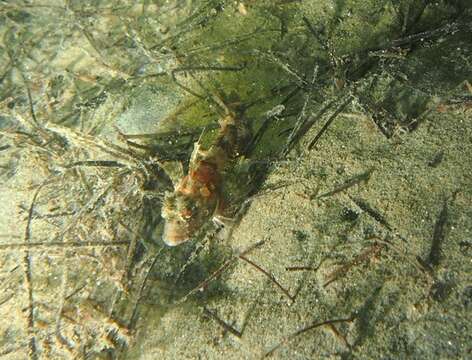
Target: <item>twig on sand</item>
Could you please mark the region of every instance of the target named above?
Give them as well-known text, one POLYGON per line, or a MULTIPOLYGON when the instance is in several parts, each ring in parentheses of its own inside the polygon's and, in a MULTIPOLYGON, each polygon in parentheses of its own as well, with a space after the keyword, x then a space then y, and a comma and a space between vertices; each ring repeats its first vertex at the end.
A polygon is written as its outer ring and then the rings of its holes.
POLYGON ((289 293, 287 289, 286 289, 276 280, 274 276, 257 264, 252 261, 248 259, 245 256, 241 255, 238 257, 251 265, 266 276, 289 298, 292 303, 295 301, 295 298, 289 293))
POLYGON ((318 328, 322 326, 328 326, 336 323, 351 322, 356 318, 352 316, 348 318, 335 319, 318 322, 312 324, 302 328, 293 333, 290 334, 282 338, 282 340, 268 351, 263 354, 262 358, 267 358, 273 355, 275 351, 292 340, 298 336, 307 332, 314 329, 318 328))
POLYGON ((179 304, 185 302, 188 297, 199 291, 206 289, 210 283, 220 276, 223 272, 236 263, 240 257, 246 255, 253 250, 261 246, 265 243, 265 240, 261 240, 252 245, 248 248, 239 254, 235 255, 226 261, 214 272, 209 277, 199 284, 193 289, 180 299, 176 302, 179 304))

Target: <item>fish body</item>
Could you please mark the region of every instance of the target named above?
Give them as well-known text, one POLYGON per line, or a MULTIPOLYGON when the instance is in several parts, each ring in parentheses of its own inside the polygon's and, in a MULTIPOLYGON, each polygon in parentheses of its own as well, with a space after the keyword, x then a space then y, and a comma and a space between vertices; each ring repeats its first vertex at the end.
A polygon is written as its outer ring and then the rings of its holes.
POLYGON ((212 218, 222 214, 224 209, 223 193, 222 189, 225 169, 231 160, 243 154, 243 150, 250 136, 250 132, 245 120, 242 116, 228 110, 226 115, 219 120, 220 129, 214 143, 206 150, 201 149, 200 144, 196 143, 190 160, 188 173, 177 182, 172 193, 166 194, 162 210, 162 215, 165 221, 163 236, 164 242, 170 246, 176 246, 188 240, 206 223, 212 218))

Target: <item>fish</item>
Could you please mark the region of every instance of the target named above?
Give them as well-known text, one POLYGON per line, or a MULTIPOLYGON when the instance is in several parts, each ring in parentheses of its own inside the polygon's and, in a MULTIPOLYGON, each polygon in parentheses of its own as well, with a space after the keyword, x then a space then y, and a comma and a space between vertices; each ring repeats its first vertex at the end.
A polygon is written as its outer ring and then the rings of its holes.
POLYGON ((161 214, 164 221, 164 228, 162 238, 165 244, 169 246, 177 246, 189 240, 207 223, 212 219, 219 224, 218 218, 225 218, 224 213, 226 206, 223 191, 223 185, 225 177, 225 170, 234 159, 244 155, 245 149, 251 138, 251 131, 240 107, 232 111, 231 107, 224 105, 225 112, 218 122, 219 126, 218 134, 207 150, 203 149, 199 140, 194 144, 194 148, 189 161, 188 173, 175 183, 173 192, 166 193, 163 203, 161 214))

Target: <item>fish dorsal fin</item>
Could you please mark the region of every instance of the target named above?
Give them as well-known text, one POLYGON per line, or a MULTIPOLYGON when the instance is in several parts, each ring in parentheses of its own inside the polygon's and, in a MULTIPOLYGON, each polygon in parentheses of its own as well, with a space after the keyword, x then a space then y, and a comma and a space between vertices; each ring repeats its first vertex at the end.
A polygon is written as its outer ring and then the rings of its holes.
POLYGON ((200 142, 200 138, 199 141, 195 142, 194 145, 193 151, 192 151, 190 159, 190 164, 195 163, 199 157, 201 157, 202 150, 201 147, 200 142))
POLYGON ((184 173, 184 169, 183 165, 181 161, 167 161, 161 164, 161 165, 163 169, 169 178, 170 178, 175 189, 176 187, 180 181, 185 175, 184 173))

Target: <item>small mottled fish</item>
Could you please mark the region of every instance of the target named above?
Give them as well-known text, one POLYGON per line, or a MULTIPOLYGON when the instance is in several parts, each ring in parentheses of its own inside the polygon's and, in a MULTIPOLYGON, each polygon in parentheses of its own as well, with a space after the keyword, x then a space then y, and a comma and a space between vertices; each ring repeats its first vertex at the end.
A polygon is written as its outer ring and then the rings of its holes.
POLYGON ((245 147, 248 143, 250 138, 250 131, 242 115, 232 111, 225 106, 226 114, 219 121, 220 129, 214 143, 206 150, 201 149, 199 142, 195 143, 190 161, 188 174, 179 180, 175 186, 173 192, 166 195, 162 209, 162 216, 165 220, 163 239, 168 246, 176 246, 188 240, 206 223, 212 218, 216 219, 223 214, 224 206, 222 187, 224 176, 224 170, 230 160, 242 155, 245 147))

